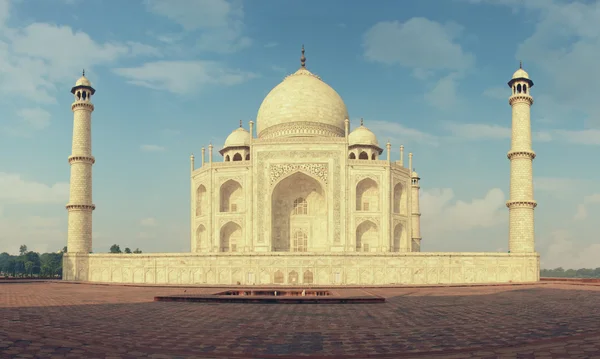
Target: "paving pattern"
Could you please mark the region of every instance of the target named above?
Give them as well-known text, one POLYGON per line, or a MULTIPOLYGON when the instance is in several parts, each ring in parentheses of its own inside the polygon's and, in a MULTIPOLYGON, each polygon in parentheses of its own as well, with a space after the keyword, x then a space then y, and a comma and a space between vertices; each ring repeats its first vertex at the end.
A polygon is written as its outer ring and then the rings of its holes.
POLYGON ((225 289, 111 286, 47 282, 0 284, 0 358, 309 358, 596 358, 600 359, 600 285, 578 286, 561 283, 546 283, 522 286, 491 286, 420 288, 390 288, 348 289, 353 293, 373 294, 387 297, 387 303, 342 305, 199 303, 153 302, 153 296, 179 294, 209 294, 225 289))

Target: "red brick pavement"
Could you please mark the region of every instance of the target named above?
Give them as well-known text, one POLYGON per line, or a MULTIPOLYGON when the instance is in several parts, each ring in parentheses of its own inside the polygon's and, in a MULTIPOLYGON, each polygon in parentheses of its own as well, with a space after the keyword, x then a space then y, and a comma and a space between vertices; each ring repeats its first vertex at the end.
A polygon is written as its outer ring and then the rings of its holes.
POLYGON ((223 290, 212 288, 184 288, 109 286, 48 282, 0 285, 0 358, 7 358, 255 358, 410 358, 414 357, 443 358, 600 358, 600 286, 576 286, 560 283, 519 286, 351 289, 354 293, 361 291, 386 297, 388 302, 377 304, 312 305, 293 305, 153 302, 154 296, 176 294, 207 294, 223 290))

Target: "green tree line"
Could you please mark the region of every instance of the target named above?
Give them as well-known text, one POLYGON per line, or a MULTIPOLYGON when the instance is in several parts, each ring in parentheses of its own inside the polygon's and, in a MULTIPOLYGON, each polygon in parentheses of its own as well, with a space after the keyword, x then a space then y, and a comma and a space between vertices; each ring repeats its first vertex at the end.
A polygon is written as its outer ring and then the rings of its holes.
POLYGON ((600 278, 600 267, 593 269, 584 268, 578 269, 568 269, 566 270, 561 267, 553 269, 542 269, 540 272, 540 276, 543 277, 571 278, 600 278))
MULTIPOLYGON (((6 252, 0 253, 0 277, 27 277, 31 278, 35 277, 40 278, 62 278, 62 255, 68 251, 66 245, 62 250, 55 252, 41 254, 33 251, 29 251, 26 245, 21 245, 19 249, 19 255, 12 255, 6 252)), ((109 253, 134 253, 139 254, 143 252, 137 247, 133 252, 130 248, 126 248, 122 252, 120 246, 115 244, 110 247, 109 253)))
POLYGON ((28 250, 26 245, 21 245, 19 251, 19 255, 11 255, 5 252, 0 253, 0 275, 6 277, 27 277, 50 278, 60 278, 62 275, 62 257, 64 252, 66 252, 66 246, 60 251, 52 253, 39 253, 28 250))

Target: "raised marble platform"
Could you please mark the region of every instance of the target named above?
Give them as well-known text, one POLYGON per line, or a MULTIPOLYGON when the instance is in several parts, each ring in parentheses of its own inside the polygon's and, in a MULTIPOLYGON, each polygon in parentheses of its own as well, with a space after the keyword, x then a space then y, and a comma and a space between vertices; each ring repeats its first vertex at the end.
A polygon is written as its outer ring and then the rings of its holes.
POLYGON ((229 253, 207 254, 176 253, 136 254, 66 254, 63 258, 63 279, 67 281, 184 285, 258 285, 303 286, 318 285, 333 286, 356 285, 422 285, 488 283, 519 283, 539 281, 539 255, 535 253, 429 253, 425 252, 403 253, 278 253, 229 253))

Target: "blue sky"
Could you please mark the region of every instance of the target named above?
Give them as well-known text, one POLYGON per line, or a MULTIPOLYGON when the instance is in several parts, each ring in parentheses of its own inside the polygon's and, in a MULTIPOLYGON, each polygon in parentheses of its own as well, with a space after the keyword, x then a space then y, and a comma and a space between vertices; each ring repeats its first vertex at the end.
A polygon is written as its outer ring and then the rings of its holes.
POLYGON ((340 1, 296 1, 154 0, 111 2, 68 0, 38 1, 0 0, 0 251, 16 252, 21 243, 40 251, 57 250, 66 244, 68 187, 72 121, 70 89, 84 68, 96 91, 93 119, 94 189, 94 252, 106 252, 113 243, 150 252, 189 251, 189 155, 212 142, 217 150, 239 122, 254 119, 264 96, 286 76, 298 69, 301 44, 306 46, 307 67, 334 88, 346 102, 354 127, 362 117, 383 143, 390 139, 395 160, 401 143, 414 155, 414 166, 421 176, 423 251, 507 251, 508 211, 504 204, 508 195, 511 110, 507 101, 510 91, 506 84, 521 61, 535 83, 532 116, 535 152, 536 246, 545 267, 600 267, 600 241, 597 236, 600 195, 596 155, 600 149, 600 70, 600 7, 597 2, 544 0, 380 1, 376 3, 340 1))

